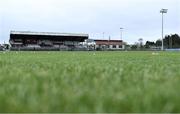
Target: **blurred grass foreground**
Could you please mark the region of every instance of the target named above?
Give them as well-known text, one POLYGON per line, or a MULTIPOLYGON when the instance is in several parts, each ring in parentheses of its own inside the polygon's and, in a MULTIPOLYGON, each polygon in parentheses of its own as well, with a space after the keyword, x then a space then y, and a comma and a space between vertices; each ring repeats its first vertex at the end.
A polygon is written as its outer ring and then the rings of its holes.
POLYGON ((139 112, 180 112, 180 53, 176 52, 160 52, 156 53, 150 52, 0 52, 0 112, 75 112, 85 112, 139 112))

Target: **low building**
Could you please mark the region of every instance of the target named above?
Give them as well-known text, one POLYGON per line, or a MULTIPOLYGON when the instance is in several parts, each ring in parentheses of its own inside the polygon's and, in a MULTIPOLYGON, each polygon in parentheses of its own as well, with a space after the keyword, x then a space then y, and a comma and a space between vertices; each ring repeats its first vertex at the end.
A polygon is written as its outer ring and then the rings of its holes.
POLYGON ((9 41, 11 46, 11 50, 36 50, 34 51, 41 50, 83 50, 83 47, 80 46, 80 43, 85 41, 90 36, 87 34, 78 34, 66 33, 62 33, 44 32, 38 32, 20 31, 11 31, 10 35, 10 39, 9 41))
POLYGON ((95 40, 94 39, 95 43, 96 47, 95 45, 96 50, 123 50, 124 48, 123 41, 121 40, 95 40))
POLYGON ((96 50, 95 45, 96 47, 96 44, 94 40, 92 39, 86 39, 88 40, 84 40, 86 41, 81 44, 86 47, 88 51, 92 51, 96 50))

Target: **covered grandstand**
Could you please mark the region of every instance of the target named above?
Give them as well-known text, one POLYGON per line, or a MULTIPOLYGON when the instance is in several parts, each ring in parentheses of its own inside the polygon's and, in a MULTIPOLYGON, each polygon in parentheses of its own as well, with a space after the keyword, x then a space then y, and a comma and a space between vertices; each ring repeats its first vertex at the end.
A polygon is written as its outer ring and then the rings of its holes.
POLYGON ((86 41, 84 40, 88 39, 89 35, 87 34, 62 33, 46 32, 38 32, 20 31, 11 31, 10 35, 10 39, 9 41, 11 45, 11 50, 16 50, 29 51, 33 50, 31 51, 50 51, 50 50, 54 51, 69 50, 85 50, 85 48, 79 43, 86 41))

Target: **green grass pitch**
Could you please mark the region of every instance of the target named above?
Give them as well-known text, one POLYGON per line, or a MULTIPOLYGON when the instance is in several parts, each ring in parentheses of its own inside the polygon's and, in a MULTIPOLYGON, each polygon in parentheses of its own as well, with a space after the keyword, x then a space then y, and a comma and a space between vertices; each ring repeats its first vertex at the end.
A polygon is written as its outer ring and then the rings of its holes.
POLYGON ((150 52, 0 52, 0 112, 180 112, 180 52, 160 52, 156 53, 150 52))

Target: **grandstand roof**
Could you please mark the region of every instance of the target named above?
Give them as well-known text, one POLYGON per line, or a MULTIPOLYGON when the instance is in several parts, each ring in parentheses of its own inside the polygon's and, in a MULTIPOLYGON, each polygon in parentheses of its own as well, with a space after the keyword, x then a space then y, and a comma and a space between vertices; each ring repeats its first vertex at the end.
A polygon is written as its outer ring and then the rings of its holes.
POLYGON ((89 35, 87 34, 83 34, 69 33, 65 33, 51 32, 38 32, 24 31, 11 31, 11 33, 9 34, 14 35, 33 35, 48 36, 65 36, 80 37, 89 37, 89 35))
POLYGON ((54 40, 69 41, 77 41, 82 42, 86 39, 88 39, 89 35, 87 34, 83 34, 67 33, 63 33, 47 32, 38 32, 22 31, 11 31, 10 36, 10 40, 15 39, 39 39, 44 40, 42 39, 46 40, 44 39, 49 40, 54 40))

